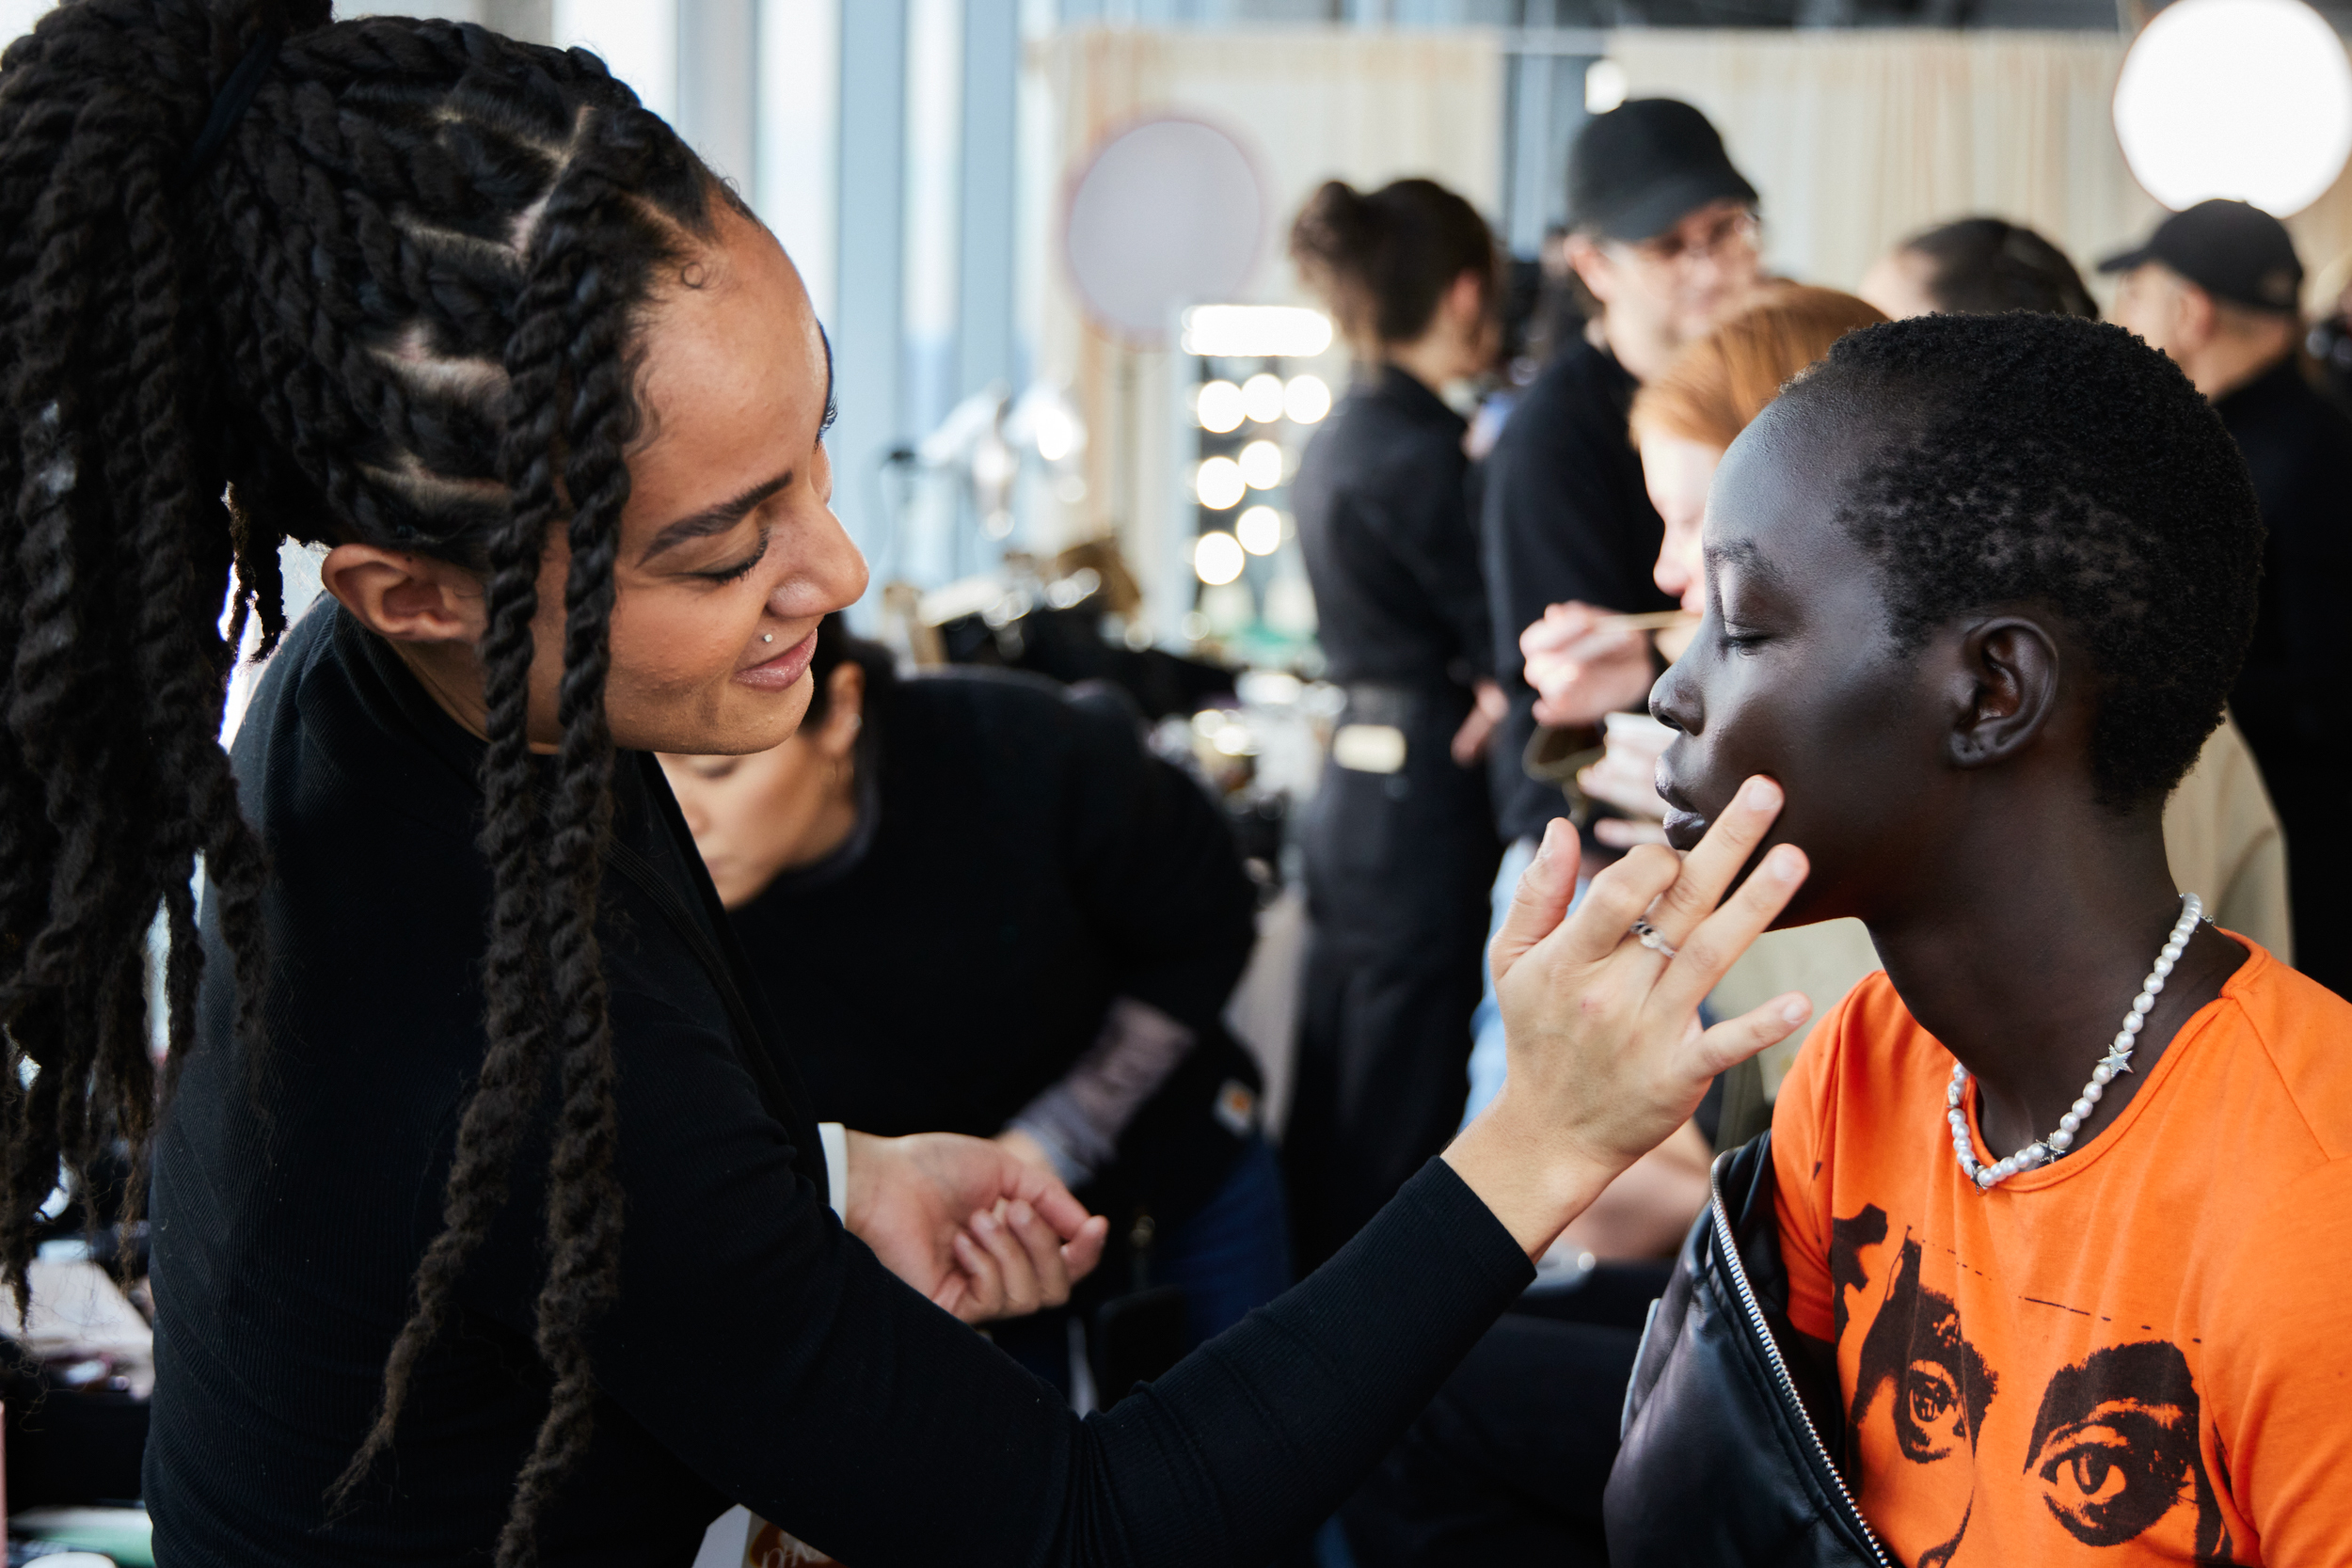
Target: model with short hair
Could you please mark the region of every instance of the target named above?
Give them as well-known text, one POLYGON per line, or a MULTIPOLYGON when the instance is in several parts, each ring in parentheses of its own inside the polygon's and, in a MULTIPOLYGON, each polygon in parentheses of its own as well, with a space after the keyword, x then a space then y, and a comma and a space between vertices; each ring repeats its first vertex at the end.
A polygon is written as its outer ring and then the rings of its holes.
MULTIPOLYGON (((1755 771, 1781 780, 1791 800, 1773 835, 1805 847, 1816 871, 1783 923, 1857 916, 1885 962, 1814 1031, 1779 1096, 1770 1148, 1790 1359, 1836 1393, 1812 1422, 1881 1551, 1911 1564, 2153 1562, 2314 1564, 2341 1560, 2352 1443, 2337 1371, 2352 1309, 2328 1266, 2352 1244, 2352 1007, 2241 937, 2214 928, 2169 876, 2161 806, 2217 721, 2252 627, 2263 531, 2244 463, 2220 422, 2175 366, 2114 325, 2023 314, 1923 317, 1851 333, 1755 421, 1724 456, 1707 511, 1705 622, 1653 696, 1653 712, 1678 732, 1659 768, 1672 841, 1689 846, 1755 771)), ((1768 1521, 1739 1478, 1696 1452, 1727 1419, 1644 1357, 1608 1513, 1613 1555, 1625 1563, 1745 1561, 1733 1538, 1768 1521), (1720 1530, 1677 1517, 1698 1491, 1720 1530)))

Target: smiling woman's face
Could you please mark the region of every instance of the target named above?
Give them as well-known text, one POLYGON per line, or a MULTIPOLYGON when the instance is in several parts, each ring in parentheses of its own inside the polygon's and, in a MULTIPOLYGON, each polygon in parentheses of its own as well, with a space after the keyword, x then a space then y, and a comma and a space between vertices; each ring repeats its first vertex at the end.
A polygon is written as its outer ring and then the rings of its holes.
POLYGON ((1763 772, 1782 783, 1788 800, 1768 843, 1795 842, 1811 857, 1813 872, 1778 924, 1788 926, 1869 911, 1874 881, 1924 850, 1938 802, 1956 776, 1943 762, 1949 706, 1928 672, 1939 666, 1931 656, 1901 653, 1890 637, 1880 572, 1836 517, 1838 499, 1858 463, 1836 440, 1829 411, 1787 399, 1759 417, 1726 452, 1710 492, 1704 529, 1705 617, 1692 642, 1653 689, 1651 712, 1679 733, 1659 764, 1660 791, 1673 809, 1665 827, 1676 847, 1689 849, 1747 776, 1763 772))
MULTIPOLYGON (((763 752, 791 736, 809 702, 808 665, 819 619, 863 594, 867 569, 829 506, 833 477, 822 439, 830 389, 828 356, 804 288, 771 234, 731 210, 721 210, 714 245, 686 262, 682 283, 664 290, 647 319, 639 394, 644 432, 628 455, 631 490, 621 522, 606 700, 614 742, 624 748, 709 754, 763 752)), ((563 582, 569 554, 558 544, 543 572, 533 673, 533 739, 555 739, 552 723, 562 664, 563 582)))

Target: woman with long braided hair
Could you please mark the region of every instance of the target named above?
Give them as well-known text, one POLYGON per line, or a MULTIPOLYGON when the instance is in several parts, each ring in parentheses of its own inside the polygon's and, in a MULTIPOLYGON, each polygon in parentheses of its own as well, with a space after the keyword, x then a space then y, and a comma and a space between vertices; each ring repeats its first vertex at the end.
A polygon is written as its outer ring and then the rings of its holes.
POLYGON ((680 1561, 731 1500, 852 1562, 1257 1563, 1312 1523, 1381 1452, 1595 1190, 1682 1120, 1715 1070, 1795 1026, 1795 1004, 1698 1034, 1695 1003, 1802 875, 1788 847, 1724 899, 1779 799, 1764 784, 1689 860, 1629 858, 1563 920, 1577 854, 1565 834, 1531 875, 1495 957, 1515 1046, 1509 1092, 1328 1268, 1107 1416, 1082 1421, 960 1323, 1058 1300, 1103 1238, 1065 1191, 978 1139, 868 1139, 818 1128, 650 752, 754 752, 792 733, 818 619, 859 595, 866 571, 827 508, 828 354, 797 276, 774 241, 596 58, 408 18, 331 23, 324 0, 66 0, 0 58, 0 712, 1 1272, 22 1298, 33 1219, 57 1172, 119 1141, 151 1178, 159 1378, 146 1478, 160 1558, 177 1564, 680 1561), (249 619, 274 655, 227 759, 216 744, 226 678, 249 619), (323 546, 326 598, 288 628, 275 562, 285 539, 323 546), (143 955, 158 924, 167 956, 161 1027, 147 1019, 143 955))

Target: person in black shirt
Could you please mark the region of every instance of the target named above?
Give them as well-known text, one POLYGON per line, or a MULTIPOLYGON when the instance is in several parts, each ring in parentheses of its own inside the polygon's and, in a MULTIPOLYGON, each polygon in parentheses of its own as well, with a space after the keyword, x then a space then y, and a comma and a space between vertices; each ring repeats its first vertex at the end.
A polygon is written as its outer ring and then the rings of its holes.
POLYGON ((2300 354, 2301 325, 2296 308, 2303 269, 2282 223, 2245 202, 2211 200, 2172 215, 2140 246, 2103 261, 2101 271, 2123 273, 2115 320, 2172 358, 2211 403, 2248 460, 2267 533, 2253 640, 2230 700, 2233 713, 2257 760, 2284 830, 2296 967, 2340 994, 2352 998, 2352 915, 2344 895, 2352 884, 2352 653, 2341 634, 2352 574, 2352 418, 2314 387, 2300 354))
MULTIPOLYGON (((1010 673, 954 669, 898 679, 885 651, 856 640, 831 615, 818 629, 809 709, 795 737, 766 753, 662 759, 686 819, 764 989, 790 1000, 801 1044, 795 1054, 816 1115, 886 1136, 939 1130, 996 1138, 1077 1192, 1137 1256, 1106 1273, 1184 1290, 1187 1344, 1203 1343, 1290 1283, 1280 1181, 1270 1148, 1256 1133, 1259 1072, 1221 1019, 1255 942, 1255 895, 1218 810, 1196 782, 1143 749, 1134 710, 1112 687, 1064 688, 1010 673), (894 984, 908 953, 924 954, 925 985, 894 984)), ((1058 1321, 1020 1331, 1062 1350, 1058 1321)))
POLYGON ((1291 243, 1305 277, 1326 296, 1360 358, 1358 378, 1304 452, 1292 494, 1328 675, 1345 692, 1346 705, 1302 833, 1310 932, 1302 986, 1297 1079, 1284 1146, 1301 1263, 1330 1256, 1454 1130, 1460 1117, 1470 1011, 1477 1002, 1485 895, 1499 853, 1486 807, 1483 758, 1501 700, 1491 677, 1491 633, 1466 497, 1465 424, 1438 389, 1487 368, 1496 350, 1498 287, 1494 245, 1486 224, 1463 198, 1427 180, 1405 180, 1367 194, 1332 181, 1300 211, 1291 243))
MULTIPOLYGON (((1663 99, 1631 101, 1587 122, 1569 150, 1567 262, 1598 307, 1581 340, 1552 358, 1514 411, 1481 470, 1481 540, 1495 642, 1494 670, 1508 702, 1490 766, 1494 819, 1505 848, 1491 888, 1490 931, 1501 927, 1516 885, 1547 825, 1568 810, 1558 784, 1531 776, 1523 762, 1538 725, 1592 726, 1612 711, 1642 708, 1659 667, 1648 636, 1602 626, 1606 615, 1670 610, 1677 603, 1650 580, 1664 528, 1650 501, 1627 420, 1640 382, 1662 373, 1679 351, 1752 300, 1760 278, 1755 190, 1730 163, 1719 135, 1696 108, 1663 99), (1541 651, 1580 661, 1573 682, 1542 698, 1526 683, 1523 639, 1541 651)), ((1476 1003, 1467 1102, 1483 1106, 1502 1083, 1504 1048, 1499 1006, 1490 986, 1476 1003)))
POLYGON ((1537 723, 1592 723, 1608 711, 1639 706, 1655 673, 1646 638, 1594 633, 1591 622, 1603 613, 1669 610, 1674 603, 1649 580, 1663 528, 1648 500, 1626 420, 1638 384, 1664 370, 1678 350, 1746 302, 1760 279, 1755 190, 1730 163, 1719 135, 1699 111, 1676 100, 1634 100, 1588 121, 1570 149, 1568 263, 1598 307, 1581 341, 1558 354, 1539 375, 1506 424, 1483 474, 1483 546, 1499 680, 1508 700, 1493 777, 1495 821, 1505 843, 1531 841, 1567 808, 1556 784, 1530 777, 1519 763, 1537 723), (1556 641, 1588 643, 1594 677, 1576 712, 1546 709, 1524 681, 1520 637, 1549 612, 1556 641))
POLYGON ((1710 1075, 1803 1023, 1795 998, 1693 1037, 1697 1000, 1803 880, 1803 855, 1781 847, 1724 900, 1782 801, 1767 781, 1690 861, 1624 862, 1566 914, 1578 851, 1558 833, 1496 958, 1513 1031, 1512 1096, 1449 1146, 1330 1266, 1104 1416, 1086 1422, 959 1321, 1052 1297, 1090 1264, 1104 1223, 999 1145, 946 1132, 889 1140, 821 1128, 651 753, 762 752, 796 728, 818 620, 860 595, 866 572, 829 508, 827 347, 777 242, 595 57, 413 17, 330 22, 323 0, 70 0, 10 47, 0 81, 0 405, 15 439, 0 444, 0 1019, 10 1051, 0 1276, 21 1291, 51 1172, 117 1137, 151 1174, 157 1379, 145 1479, 158 1558, 176 1565, 683 1562, 730 1499, 865 1568, 955 1560, 1050 1564, 1258 1564, 1329 1512, 1601 1185, 1687 1117, 1710 1075), (246 629, 278 649, 228 756, 218 747, 225 680, 246 629), (285 634, 277 552, 289 538, 322 546, 326 602, 285 634), (150 931, 160 927, 170 1093, 159 1115, 145 996, 150 931), (1651 908, 1670 962, 1628 931, 1651 908))

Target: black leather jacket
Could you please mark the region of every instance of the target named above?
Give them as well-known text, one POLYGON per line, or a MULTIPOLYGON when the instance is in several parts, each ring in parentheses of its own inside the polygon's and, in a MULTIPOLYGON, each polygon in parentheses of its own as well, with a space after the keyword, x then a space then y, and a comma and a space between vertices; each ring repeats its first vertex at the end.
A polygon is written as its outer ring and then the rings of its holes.
POLYGON ((1893 1568, 1897 1560, 1864 1521, 1820 1433, 1842 1431, 1836 1389, 1815 1387, 1804 1360, 1788 1354, 1787 1281, 1779 1252, 1769 1131, 1718 1158, 1710 1174, 1711 1200, 1686 1240, 1665 1295, 1652 1309, 1628 1391, 1621 1446, 1604 1500, 1612 1568, 1698 1568, 1785 1564, 1807 1568, 1893 1568))

